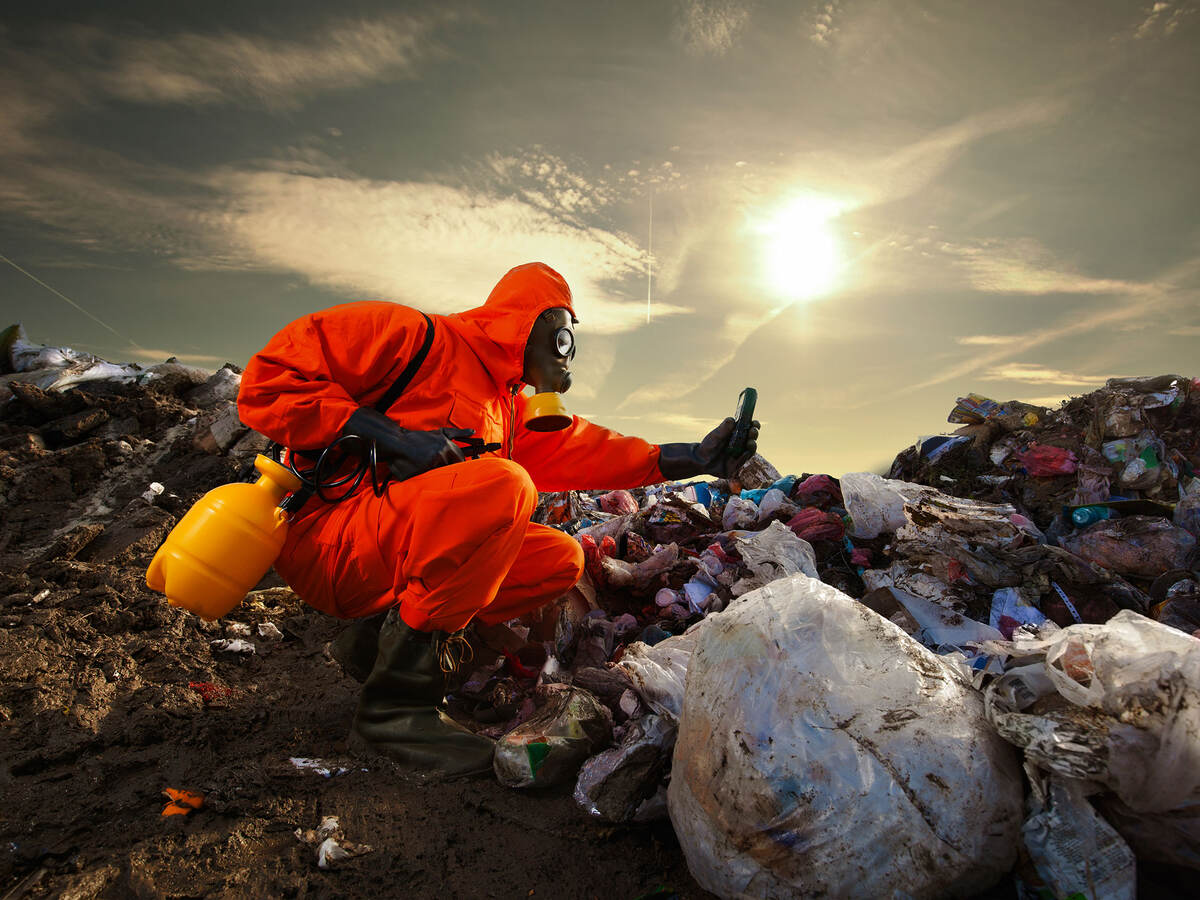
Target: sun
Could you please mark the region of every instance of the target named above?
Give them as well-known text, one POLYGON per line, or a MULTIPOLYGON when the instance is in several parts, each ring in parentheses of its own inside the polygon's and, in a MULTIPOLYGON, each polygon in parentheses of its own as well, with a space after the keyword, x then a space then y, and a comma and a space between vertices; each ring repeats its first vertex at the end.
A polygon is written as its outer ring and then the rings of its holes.
POLYGON ((839 205, 825 198, 806 196, 791 200, 761 227, 765 241, 766 278, 773 289, 790 300, 812 299, 830 291, 836 283, 841 267, 839 248, 830 223, 841 211, 839 205))

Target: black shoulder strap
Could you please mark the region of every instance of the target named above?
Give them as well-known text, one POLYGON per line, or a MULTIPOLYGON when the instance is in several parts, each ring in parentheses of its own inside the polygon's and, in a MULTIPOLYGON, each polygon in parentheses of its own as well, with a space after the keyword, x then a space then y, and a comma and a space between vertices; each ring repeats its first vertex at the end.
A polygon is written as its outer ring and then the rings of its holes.
POLYGON ((385 413, 409 384, 425 360, 431 348, 434 337, 434 323, 428 315, 421 313, 426 321, 427 327, 423 343, 416 354, 387 391, 373 406, 377 411, 385 413))

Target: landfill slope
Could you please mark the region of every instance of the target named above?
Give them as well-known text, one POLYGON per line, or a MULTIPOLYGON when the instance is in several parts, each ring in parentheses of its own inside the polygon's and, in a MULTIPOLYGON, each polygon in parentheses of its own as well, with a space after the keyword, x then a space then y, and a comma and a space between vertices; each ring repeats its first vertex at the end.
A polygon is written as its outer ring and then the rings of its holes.
MULTIPOLYGON (((0 334, 0 643, 0 889, 4 896, 433 896, 706 897, 687 867, 667 811, 689 657, 702 629, 763 604, 765 585, 818 587, 890 639, 874 669, 935 653, 988 715, 972 724, 1020 749, 1026 764, 1068 774, 1077 762, 1115 789, 1127 786, 1129 772, 1104 770, 1110 719, 1049 695, 1036 679, 1019 687, 1040 692, 1033 706, 995 690, 1031 659, 1028 641, 1065 642, 1072 628, 1120 626, 1181 651, 1161 657, 1161 684, 1176 683, 1200 633, 1200 478, 1200 381, 1173 375, 1114 381, 1055 410, 967 395, 949 413, 956 433, 921 440, 898 455, 887 480, 870 473, 782 475, 758 455, 732 478, 623 491, 569 491, 541 495, 534 519, 575 536, 585 553, 585 576, 560 602, 518 623, 472 631, 473 659, 452 686, 448 710, 465 726, 499 740, 495 780, 417 783, 401 779, 384 761, 352 757, 345 745, 359 686, 329 655, 343 624, 306 606, 271 572, 227 617, 207 623, 146 588, 145 568, 172 528, 205 491, 249 478, 267 440, 237 420, 237 367, 210 372, 168 361, 152 367, 120 366, 65 348, 42 347, 12 328, 0 334), (1056 758, 1059 728, 1076 729, 1084 760, 1056 758)), ((1134 851, 1141 893, 1165 896, 1185 882, 1198 863, 1159 833, 1197 834, 1200 804, 1125 807, 1136 791, 1089 801, 1045 772, 1025 787, 1029 828, 1055 818, 1052 835, 1069 845, 1069 826, 1106 811, 1115 876, 1132 890, 1134 851)), ((1041 886, 1047 867, 1031 865, 1027 836, 1003 840, 1017 867, 987 874, 990 898, 1041 886)), ((1134 738, 1147 742, 1175 720, 1142 712, 1134 738)), ((924 729, 927 716, 878 726, 906 754, 901 725, 924 729)), ((720 839, 738 856, 744 843, 730 831, 720 839)), ((831 806, 849 781, 833 778, 831 806)), ((754 658, 755 686, 770 666, 754 658)), ((703 843, 688 850, 702 871, 703 843)), ((805 784, 820 776, 814 769, 794 774, 805 784)))
POLYGON ((273 574, 231 616, 211 624, 170 605, 145 585, 145 567, 173 524, 207 489, 248 476, 253 455, 266 441, 238 426, 228 376, 168 364, 48 391, 61 368, 0 376, 0 797, 0 897, 148 897, 252 896, 395 897, 637 897, 665 884, 683 897, 709 896, 693 885, 668 823, 613 830, 587 822, 570 798, 570 787, 530 794, 511 791, 491 779, 420 785, 348 756, 345 742, 359 687, 327 656, 338 622, 303 605, 273 574), (370 846, 371 852, 319 869, 317 851, 294 833, 318 828, 325 816, 337 816, 346 841, 370 846), (185 815, 163 816, 168 787, 203 794, 203 807, 185 815), (211 642, 230 638, 231 629, 247 631, 254 654, 221 653, 211 642), (327 777, 289 762, 290 757, 314 758, 347 772, 327 777), (269 622, 279 630, 278 640, 258 633, 269 622))

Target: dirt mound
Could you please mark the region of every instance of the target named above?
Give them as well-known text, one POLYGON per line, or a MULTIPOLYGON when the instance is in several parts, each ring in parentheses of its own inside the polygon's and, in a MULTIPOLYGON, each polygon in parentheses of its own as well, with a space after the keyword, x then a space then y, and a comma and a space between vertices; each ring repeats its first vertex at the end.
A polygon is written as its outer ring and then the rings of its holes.
POLYGON ((236 368, 210 373, 174 364, 118 367, 78 355, 0 377, 0 672, 0 890, 6 896, 119 897, 280 896, 641 896, 664 886, 684 897, 706 897, 691 881, 668 823, 605 830, 586 820, 570 798, 570 787, 536 793, 517 793, 488 780, 417 785, 348 756, 345 744, 358 687, 327 655, 340 623, 301 604, 272 573, 229 618, 210 624, 171 606, 145 586, 144 571, 159 543, 193 502, 214 486, 245 478, 264 439, 236 423, 236 368), (368 844, 372 852, 318 868, 318 851, 295 834, 317 828, 326 816, 337 816, 345 844, 368 844), (163 816, 168 787, 202 794, 203 806, 188 815, 163 816), (220 650, 222 640, 248 642, 253 653, 220 650), (322 772, 290 759, 318 760, 322 772))

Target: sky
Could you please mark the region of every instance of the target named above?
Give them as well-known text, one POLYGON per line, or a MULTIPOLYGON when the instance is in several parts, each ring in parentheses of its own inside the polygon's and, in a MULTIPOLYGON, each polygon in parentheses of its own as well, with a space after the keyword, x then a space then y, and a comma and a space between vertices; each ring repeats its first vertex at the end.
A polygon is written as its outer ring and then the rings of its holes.
POLYGON ((783 473, 881 471, 920 436, 944 432, 956 397, 972 392, 1054 406, 1120 375, 1200 374, 1200 0, 977 3, 869 0, 638 0, 634 2, 260 2, 228 4, 16 2, 0 16, 0 324, 22 321, 31 341, 89 351, 115 362, 153 363, 169 357, 207 368, 244 363, 286 322, 337 303, 380 298, 443 314, 477 306, 509 267, 539 259, 566 276, 580 319, 571 412, 656 442, 698 440, 733 410, 742 387, 759 390, 760 449, 783 473))

